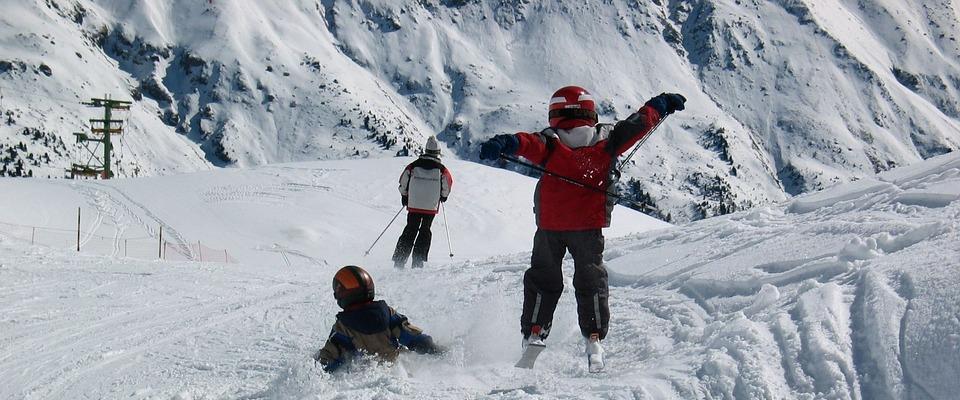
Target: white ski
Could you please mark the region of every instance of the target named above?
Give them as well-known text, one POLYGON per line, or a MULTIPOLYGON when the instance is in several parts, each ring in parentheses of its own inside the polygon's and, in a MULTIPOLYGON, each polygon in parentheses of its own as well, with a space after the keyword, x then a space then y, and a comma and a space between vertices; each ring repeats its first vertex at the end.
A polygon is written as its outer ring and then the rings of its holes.
POLYGON ((516 368, 533 369, 537 358, 541 352, 545 349, 545 345, 541 343, 529 343, 526 347, 519 361, 515 365, 516 368))
POLYGON ((489 392, 488 395, 500 395, 509 393, 520 392, 527 394, 537 395, 541 394, 539 390, 535 386, 531 385, 527 386, 513 388, 501 389, 494 389, 489 392))
POLYGON ((593 354, 588 356, 588 368, 590 373, 598 373, 603 371, 604 367, 604 363, 603 359, 602 354, 593 354))

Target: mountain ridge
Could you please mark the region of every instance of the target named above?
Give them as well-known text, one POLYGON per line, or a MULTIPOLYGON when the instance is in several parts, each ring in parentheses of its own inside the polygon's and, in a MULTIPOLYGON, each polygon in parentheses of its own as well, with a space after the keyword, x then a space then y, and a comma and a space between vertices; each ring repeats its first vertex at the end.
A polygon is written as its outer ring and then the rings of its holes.
MULTIPOLYGON (((573 83, 589 88, 598 99, 602 121, 624 118, 649 98, 663 91, 682 93, 689 98, 688 109, 671 117, 624 170, 623 189, 633 198, 681 222, 777 201, 839 182, 846 182, 960 148, 960 47, 956 44, 957 1, 927 0, 909 4, 887 0, 827 2, 822 0, 734 1, 723 0, 585 3, 551 0, 500 3, 484 1, 322 1, 272 5, 175 0, 138 7, 110 0, 38 0, 23 2, 2 18, 11 25, 0 41, 10 52, 0 58, 5 124, 0 125, 0 153, 21 144, 25 127, 64 141, 92 115, 79 102, 105 93, 134 99, 124 144, 130 153, 118 157, 120 176, 158 175, 221 167, 323 159, 386 157, 417 153, 425 137, 435 133, 455 156, 475 161, 477 144, 493 134, 539 129, 546 125, 546 100, 555 88, 573 83)), ((16 150, 3 160, 9 171, 19 161, 36 176, 56 176, 83 152, 37 161, 16 150)), ((50 146, 27 140, 25 153, 51 153, 50 146)))

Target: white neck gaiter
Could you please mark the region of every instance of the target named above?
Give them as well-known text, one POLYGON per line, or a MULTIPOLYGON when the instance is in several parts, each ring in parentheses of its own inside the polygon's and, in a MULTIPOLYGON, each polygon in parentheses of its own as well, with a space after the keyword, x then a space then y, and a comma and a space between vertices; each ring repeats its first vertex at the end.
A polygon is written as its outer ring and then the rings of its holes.
POLYGON ((568 146, 568 147, 575 148, 590 146, 598 142, 595 127, 591 126, 581 126, 569 129, 556 129, 555 131, 562 142, 568 146))

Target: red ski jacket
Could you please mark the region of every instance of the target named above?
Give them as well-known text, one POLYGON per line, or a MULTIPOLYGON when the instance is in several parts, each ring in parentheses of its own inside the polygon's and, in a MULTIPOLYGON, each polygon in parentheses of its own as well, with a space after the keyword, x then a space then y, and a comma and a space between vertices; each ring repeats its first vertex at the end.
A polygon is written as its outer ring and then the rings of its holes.
POLYGON ((617 165, 617 158, 650 132, 662 118, 655 109, 645 106, 625 120, 619 121, 614 125, 598 123, 594 128, 595 138, 587 146, 572 148, 558 138, 566 133, 549 128, 537 133, 520 132, 515 135, 520 144, 517 154, 543 167, 552 173, 570 178, 601 190, 593 190, 576 185, 549 174, 543 174, 539 181, 535 192, 534 207, 538 229, 559 231, 572 231, 598 229, 608 227, 615 200, 602 191, 612 191, 616 180, 612 176, 617 165))

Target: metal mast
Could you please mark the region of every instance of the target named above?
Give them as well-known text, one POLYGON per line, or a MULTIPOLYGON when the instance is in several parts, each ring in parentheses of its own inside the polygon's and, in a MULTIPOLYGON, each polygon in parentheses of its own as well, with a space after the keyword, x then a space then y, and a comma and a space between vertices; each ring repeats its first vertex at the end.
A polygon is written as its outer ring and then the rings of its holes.
POLYGON ((109 179, 114 176, 111 166, 111 154, 113 149, 111 134, 121 135, 123 128, 123 120, 113 119, 113 110, 129 110, 131 102, 127 101, 114 100, 107 98, 94 98, 89 102, 81 103, 88 106, 104 109, 104 117, 100 119, 90 119, 92 136, 84 133, 74 133, 78 143, 83 143, 90 157, 85 164, 73 164, 70 171, 72 179, 78 176, 99 176, 103 179, 109 179), (103 148, 102 158, 98 158, 97 151, 101 144, 103 148), (89 142, 97 143, 92 149, 89 142))

